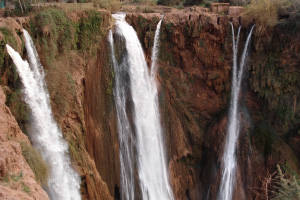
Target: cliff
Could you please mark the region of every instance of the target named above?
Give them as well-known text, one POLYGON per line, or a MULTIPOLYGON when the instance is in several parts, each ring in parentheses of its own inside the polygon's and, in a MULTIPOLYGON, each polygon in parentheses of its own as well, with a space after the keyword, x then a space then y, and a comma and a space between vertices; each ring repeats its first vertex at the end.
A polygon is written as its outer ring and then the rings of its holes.
MULTIPOLYGON (((224 146, 231 86, 232 44, 232 34, 228 16, 209 13, 201 10, 190 11, 186 10, 166 13, 162 24, 158 82, 160 86, 160 103, 168 149, 169 168, 171 172, 171 181, 176 199, 215 199, 218 192, 221 175, 221 162, 224 146)), ((238 143, 238 173, 234 199, 260 199, 248 188, 255 187, 261 187, 260 177, 265 177, 267 173, 276 171, 276 165, 287 166, 299 173, 299 107, 297 103, 299 96, 299 69, 299 42, 296 35, 277 26, 270 38, 263 36, 256 36, 255 31, 247 59, 247 67, 242 84, 241 105, 242 114, 241 125, 241 131, 238 143)), ((146 56, 150 62, 155 27, 161 16, 153 13, 147 14, 127 14, 127 21, 134 26, 145 49, 146 56)), ((251 26, 246 24, 242 27, 240 43, 244 43, 251 26)), ((237 33, 238 24, 235 27, 237 33)))
MULTIPOLYGON (((102 161, 99 155, 104 155, 95 146, 102 147, 101 142, 105 143, 103 133, 106 129, 99 127, 99 124, 105 126, 108 122, 94 121, 99 119, 98 116, 103 117, 101 112, 95 114, 95 107, 101 107, 92 105, 97 101, 91 100, 93 94, 97 94, 101 81, 101 74, 94 73, 99 69, 99 60, 106 62, 107 57, 103 58, 103 52, 98 49, 106 45, 106 35, 111 23, 110 15, 105 11, 93 11, 70 12, 66 13, 61 10, 46 9, 46 10, 38 13, 29 17, 19 18, 2 18, 0 23, 1 39, 1 85, 8 88, 6 92, 7 97, 6 104, 12 112, 25 134, 29 124, 30 112, 23 100, 21 92, 21 83, 14 66, 5 49, 5 44, 8 43, 26 58, 26 50, 24 50, 24 39, 22 35, 22 29, 25 28, 29 31, 33 38, 43 66, 46 73, 46 80, 51 100, 51 105, 55 118, 63 132, 65 138, 68 142, 72 160, 72 164, 81 177, 81 192, 83 199, 111 199, 115 190, 109 191, 107 186, 114 180, 109 181, 113 175, 116 183, 118 179, 118 173, 109 173, 110 168, 106 168, 104 172, 100 170, 102 162, 118 164, 118 158, 116 158, 116 163, 110 158, 102 161), (88 76, 92 73, 97 76, 88 76), (91 110, 90 105, 94 106, 91 110), (98 142, 96 146, 94 142, 98 142)), ((8 172, 4 171, 1 177, 9 176, 8 172)), ((22 164, 16 161, 16 165, 22 166, 22 164)), ((31 146, 28 140, 26 142, 31 146)))
MULTIPOLYGON (((25 161, 20 150, 19 139, 33 149, 25 133, 29 125, 30 111, 23 100, 21 90, 22 86, 14 66, 5 49, 5 44, 8 43, 26 58, 22 28, 28 30, 33 38, 46 74, 46 80, 50 95, 54 115, 69 145, 73 166, 81 177, 81 192, 83 199, 118 199, 120 191, 120 169, 117 125, 113 93, 114 81, 114 74, 107 42, 107 34, 113 23, 110 13, 102 10, 92 10, 67 12, 55 9, 46 9, 28 17, 16 18, 0 18, 0 86, 5 89, 6 99, 1 92, 0 116, 6 116, 1 126, 13 123, 6 132, 2 130, 0 149, 10 149, 6 157, 1 156, 0 171, 0 195, 17 196, 21 195, 27 198, 46 199, 47 196, 35 179, 32 171, 25 161), (12 173, 18 176, 20 181, 16 183, 9 178, 12 173), (20 178, 20 169, 24 169, 20 178), (7 133, 15 135, 8 137, 7 133), (10 167, 12 162, 15 167, 10 167)), ((221 162, 224 146, 231 86, 232 48, 232 35, 228 17, 220 14, 212 14, 198 8, 193 10, 173 11, 165 14, 161 32, 158 78, 160 108, 167 147, 171 183, 176 199, 215 199, 219 186, 221 171, 221 162)), ((259 37, 254 33, 249 51, 241 98, 242 124, 239 142, 237 186, 235 199, 259 199, 248 187, 261 187, 259 177, 275 171, 278 164, 299 172, 300 143, 299 126, 299 78, 300 42, 296 35, 277 26, 270 38, 259 37)), ((155 29, 160 17, 160 13, 135 13, 127 15, 127 20, 136 30, 143 46, 147 60, 150 61, 155 29)), ((241 45, 245 40, 251 26, 243 25, 241 33, 241 45)))

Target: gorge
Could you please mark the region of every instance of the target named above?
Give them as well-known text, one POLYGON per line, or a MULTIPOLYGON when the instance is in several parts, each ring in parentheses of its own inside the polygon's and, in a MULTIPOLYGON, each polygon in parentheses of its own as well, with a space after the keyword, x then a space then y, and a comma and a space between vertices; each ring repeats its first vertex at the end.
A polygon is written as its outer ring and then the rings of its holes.
MULTIPOLYGON (((106 10, 94 9, 69 11, 51 7, 43 9, 26 17, 9 17, 0 19, 0 70, 1 129, 0 152, 0 198, 39 199, 190 199, 261 199, 254 188, 265 188, 261 178, 277 172, 277 165, 286 173, 299 174, 300 142, 299 127, 299 88, 300 44, 298 32, 291 32, 278 24, 270 35, 260 35, 259 27, 242 19, 235 21, 225 14, 216 14, 197 6, 181 10, 160 8, 150 13, 141 12, 113 13, 106 10), (31 148, 37 150, 49 169, 47 181, 43 183, 37 177, 38 171, 30 161, 37 157, 25 153, 24 143, 31 148), (30 86, 35 93, 28 92, 33 100, 27 97, 25 79, 32 79, 29 84, 36 82, 36 86, 30 86), (47 153, 47 149, 57 149, 55 140, 59 141, 61 149, 52 153, 47 153), (59 193, 51 192, 51 180, 57 184, 59 193), (52 134, 38 144, 40 137, 51 130, 52 134), (14 59, 18 59, 23 67, 19 68, 14 59), (22 70, 30 70, 26 75, 22 75, 22 70), (55 153, 58 160, 54 161, 51 156, 55 153), (49 126, 39 125, 39 120, 49 126), (65 171, 59 174, 62 167, 65 171)), ((269 196, 274 185, 270 184, 269 196)))

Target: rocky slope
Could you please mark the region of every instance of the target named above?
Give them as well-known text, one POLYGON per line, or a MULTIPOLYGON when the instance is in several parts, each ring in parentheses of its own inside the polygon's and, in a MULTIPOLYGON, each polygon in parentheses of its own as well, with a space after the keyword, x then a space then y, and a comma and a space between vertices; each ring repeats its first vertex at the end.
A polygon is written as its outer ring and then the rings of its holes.
POLYGON ((47 194, 37 182, 35 178, 35 175, 23 156, 21 146, 22 145, 30 146, 30 143, 27 136, 23 133, 19 127, 17 122, 7 106, 5 104, 6 100, 6 96, 3 90, 0 86, 0 150, 1 157, 0 158, 0 199, 37 199, 45 199, 45 200, 49 199, 47 194))

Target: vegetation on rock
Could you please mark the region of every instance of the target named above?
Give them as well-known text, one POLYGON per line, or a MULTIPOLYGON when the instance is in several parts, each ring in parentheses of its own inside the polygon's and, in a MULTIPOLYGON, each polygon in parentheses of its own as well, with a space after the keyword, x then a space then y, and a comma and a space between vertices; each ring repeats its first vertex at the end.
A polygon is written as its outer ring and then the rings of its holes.
MULTIPOLYGON (((47 165, 40 154, 36 149, 24 142, 21 142, 20 145, 21 145, 22 153, 26 161, 31 168, 35 175, 36 181, 42 185, 46 185, 47 184, 48 174, 49 170, 47 165)), ((25 190, 27 188, 29 188, 24 186, 25 190)))

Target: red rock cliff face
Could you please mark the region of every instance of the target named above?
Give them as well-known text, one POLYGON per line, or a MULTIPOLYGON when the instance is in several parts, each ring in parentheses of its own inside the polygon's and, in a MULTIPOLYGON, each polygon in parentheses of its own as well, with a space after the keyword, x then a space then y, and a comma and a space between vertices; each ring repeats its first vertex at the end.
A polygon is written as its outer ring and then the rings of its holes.
MULTIPOLYGON (((204 12, 190 12, 186 10, 182 12, 178 11, 165 14, 161 32, 161 41, 159 61, 158 81, 160 93, 160 102, 163 125, 165 130, 171 181, 176 199, 216 199, 219 188, 223 152, 227 125, 227 119, 230 95, 232 54, 231 30, 228 17, 221 15, 217 15, 204 12)), ((299 161, 295 155, 297 149, 294 141, 290 144, 285 138, 280 136, 286 133, 283 127, 278 126, 276 120, 269 120, 265 108, 273 100, 265 98, 264 76, 263 68, 267 69, 266 63, 262 63, 262 59, 267 59, 272 52, 271 43, 258 38, 254 34, 247 66, 250 71, 245 73, 241 98, 241 107, 242 113, 240 138, 238 144, 238 167, 234 199, 259 199, 248 187, 261 187, 260 176, 266 176, 267 170, 274 173, 277 164, 290 163, 295 171, 299 170, 299 161), (260 65, 255 61, 260 60, 260 65)), ((134 26, 145 49, 146 56, 150 62, 155 28, 161 14, 150 13, 152 14, 127 14, 127 21, 134 26)), ((300 58, 298 53, 286 55, 277 51, 277 55, 282 57, 276 60, 276 64, 286 70, 299 66, 299 61, 293 59, 300 58), (293 60, 288 67, 284 67, 285 60, 290 56, 293 60)), ((291 83, 280 74, 277 78, 288 84, 292 91, 299 89, 299 85, 291 83)), ((287 40, 285 45, 277 47, 282 52, 294 49, 288 46, 293 40, 287 40)), ((299 117, 296 113, 289 123, 292 127, 299 126, 299 117)), ((244 41, 247 36, 249 27, 242 27, 242 35, 240 41, 244 41)), ((298 92, 285 92, 286 96, 290 98, 296 93, 297 100, 299 96, 298 92)), ((292 103, 284 102, 287 108, 293 108, 292 103)), ((274 33, 273 40, 277 40, 279 36, 274 33)), ((289 136, 293 138, 300 137, 295 134, 289 136)), ((274 114, 272 116, 278 119, 278 115, 274 114)), ((277 112, 274 108, 270 113, 277 112)), ((296 80, 300 79, 298 72, 296 80)), ((274 87, 271 82, 269 87, 274 87)), ((269 69, 270 73, 275 73, 269 69)), ((295 46, 299 46, 298 42, 295 46)))
POLYGON ((5 104, 6 100, 6 96, 1 87, 0 88, 0 154, 0 199, 24 199, 28 200, 32 199, 50 199, 46 193, 38 183, 36 182, 34 173, 23 157, 20 143, 26 143, 26 145, 31 145, 26 135, 22 132, 17 123, 9 108, 5 104))
MULTIPOLYGON (((29 30, 33 38, 45 70, 54 115, 69 144, 72 162, 82 179, 81 191, 83 199, 111 199, 118 196, 120 186, 119 155, 115 107, 113 97, 113 85, 114 79, 107 41, 107 32, 111 25, 111 17, 109 13, 101 11, 93 12, 84 11, 67 13, 59 10, 46 10, 40 15, 16 19, 1 19, 0 27, 9 27, 10 34, 1 30, 0 40, 11 45, 26 58, 26 53, 22 44, 22 26, 29 30), (56 19, 63 19, 64 27, 57 27, 56 19), (44 17, 48 17, 49 24, 44 24, 44 17)), ((192 11, 166 13, 162 26, 158 76, 157 80, 160 93, 159 100, 168 156, 171 183, 176 199, 216 199, 221 175, 221 163, 227 126, 227 119, 230 96, 232 53, 231 30, 226 16, 206 13, 203 9, 192 11)), ((234 199, 260 199, 247 188, 261 186, 259 176, 265 176, 267 171, 273 172, 278 164, 289 163, 294 170, 299 170, 299 110, 298 101, 300 97, 299 88, 299 43, 294 36, 279 30, 280 34, 273 34, 271 42, 254 36, 250 50, 251 54, 243 83, 243 91, 241 96, 242 124, 238 148, 238 172, 234 199)), ((8 86, 7 94, 9 98, 6 103, 24 132, 29 121, 26 116, 26 105, 21 101, 20 82, 9 58, 4 50, 4 46, 0 44, 1 85, 8 86)), ((134 26, 144 47, 146 58, 150 60, 155 29, 161 14, 128 14, 127 21, 134 26)), ((9 169, 29 168, 20 155, 19 146, 3 136, 0 147, 11 146, 16 149, 7 156, 15 158, 12 166, 10 161, 0 165, 1 174, 9 169)), ((46 195, 35 182, 29 169, 26 178, 33 183, 27 184, 31 190, 37 190, 37 194, 23 195, 29 198, 43 199, 39 195, 46 195)), ((22 186, 6 186, 1 183, 0 194, 10 195, 13 188, 17 199, 22 193, 22 186)), ((245 40, 249 27, 243 27, 241 41, 245 40)))
MULTIPOLYGON (((105 46, 106 42, 105 34, 110 24, 110 15, 105 12, 96 11, 86 12, 72 12, 67 14, 60 10, 46 10, 41 15, 37 14, 27 18, 12 19, 14 18, 2 19, 0 24, 2 36, 1 42, 10 44, 26 58, 26 52, 23 45, 22 28, 26 28, 33 38, 43 66, 46 73, 46 80, 51 100, 51 106, 55 117, 68 143, 71 156, 72 164, 81 177, 81 191, 82 199, 111 199, 114 194, 114 187, 119 175, 112 172, 111 168, 102 168, 102 162, 119 164, 117 161, 107 159, 115 156, 105 153, 112 151, 103 133, 106 129, 107 119, 103 117, 103 111, 97 100, 92 94, 98 94, 103 91, 98 87, 106 84, 102 79, 101 71, 104 67, 100 63, 106 61, 99 48, 105 46), (93 38, 93 45, 88 45, 89 49, 84 51, 79 49, 87 48, 83 42, 87 29, 83 26, 83 21, 87 24, 91 20, 97 21, 99 36, 93 38), (59 30, 72 35, 64 35, 64 40, 60 40, 62 36, 58 36, 57 18, 64 21, 59 30), (76 45, 68 49, 79 31, 81 32, 78 50, 76 45), (78 29, 74 29, 71 23, 77 24, 78 29), (48 24, 43 24, 46 17, 48 24), (103 148, 103 144, 107 144, 107 148, 103 148), (11 23, 15 26, 7 26, 11 23), (90 109, 94 106, 98 109, 90 109), (73 40, 69 40, 72 36, 73 40), (59 46, 63 42, 63 46, 59 46)), ((15 134, 18 140, 20 132, 19 126, 15 125, 4 133, 0 146, 2 150, 7 147, 6 153, 1 154, 1 180, 0 197, 15 197, 19 199, 48 199, 47 195, 34 180, 34 175, 20 154, 20 148, 18 144, 7 139, 11 135, 15 134), (28 195, 22 193, 23 187, 19 185, 2 183, 3 177, 10 173, 20 173, 21 168, 23 171, 22 180, 31 191, 28 195)), ((26 117, 28 111, 26 104, 22 101, 20 89, 21 83, 9 57, 5 52, 5 46, 1 45, 1 84, 7 86, 7 93, 10 97, 6 103, 10 108, 22 128, 26 131, 26 126, 29 122, 26 117)), ((8 125, 15 122, 11 116, 8 120, 8 125)), ((23 135, 25 142, 29 143, 27 137, 23 135)), ((2 112, 10 113, 7 107, 2 112)))

